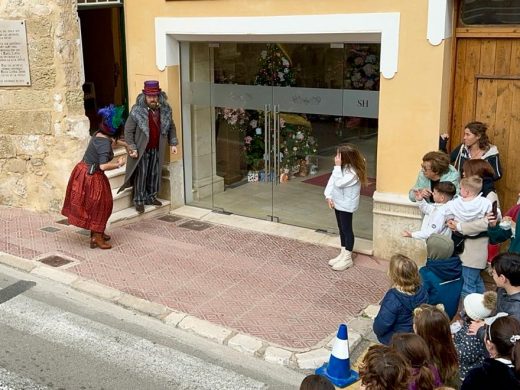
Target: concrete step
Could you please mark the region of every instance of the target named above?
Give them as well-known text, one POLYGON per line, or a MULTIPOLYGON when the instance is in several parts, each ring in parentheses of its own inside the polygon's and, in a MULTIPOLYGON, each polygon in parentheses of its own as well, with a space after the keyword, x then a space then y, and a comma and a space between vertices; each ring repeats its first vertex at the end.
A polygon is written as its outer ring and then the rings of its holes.
POLYGON ((117 212, 119 211, 133 206, 132 191, 132 187, 126 189, 118 194, 117 192, 119 188, 112 189, 113 203, 113 213, 117 212))
POLYGON ((163 203, 162 206, 145 205, 145 212, 141 214, 138 214, 134 207, 129 207, 118 211, 112 214, 108 222, 108 226, 122 226, 142 220, 168 214, 170 211, 170 202, 163 199, 158 199, 163 203))
POLYGON ((121 187, 124 183, 125 176, 126 170, 126 166, 122 166, 122 167, 107 171, 105 173, 107 177, 108 178, 112 189, 115 189, 121 187))

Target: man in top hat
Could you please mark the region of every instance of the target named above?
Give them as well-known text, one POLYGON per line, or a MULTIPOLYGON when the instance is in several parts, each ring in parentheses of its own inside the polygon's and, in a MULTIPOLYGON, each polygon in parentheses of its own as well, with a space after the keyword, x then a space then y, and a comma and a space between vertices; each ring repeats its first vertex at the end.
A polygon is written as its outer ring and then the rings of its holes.
POLYGON ((153 205, 160 206, 161 202, 156 198, 160 187, 162 165, 164 159, 165 143, 169 144, 172 153, 177 154, 177 143, 176 128, 172 116, 172 110, 168 103, 166 94, 160 90, 159 81, 151 80, 144 82, 142 93, 137 96, 136 103, 131 109, 125 125, 124 137, 128 145, 130 159, 127 161, 125 181, 118 192, 133 185, 133 199, 137 213, 144 213, 144 205, 153 205))

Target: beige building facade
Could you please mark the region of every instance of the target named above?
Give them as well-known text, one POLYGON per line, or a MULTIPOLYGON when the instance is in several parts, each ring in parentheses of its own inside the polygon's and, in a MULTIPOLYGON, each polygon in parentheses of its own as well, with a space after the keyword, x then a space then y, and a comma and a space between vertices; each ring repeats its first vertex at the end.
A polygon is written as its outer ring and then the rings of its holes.
MULTIPOLYGON (((397 251, 415 254, 422 251, 421 244, 401 239, 400 234, 404 228, 417 227, 420 223, 420 216, 416 207, 409 202, 406 195, 418 172, 422 155, 428 151, 437 149, 439 131, 449 128, 449 110, 452 55, 451 40, 451 22, 453 16, 449 1, 398 1, 390 3, 376 0, 359 3, 334 1, 316 3, 295 1, 262 1, 262 17, 258 16, 258 3, 250 4, 237 1, 216 2, 198 1, 154 1, 154 6, 142 7, 140 1, 125 1, 125 11, 127 27, 128 73, 130 97, 138 93, 144 79, 151 78, 159 79, 166 88, 175 109, 176 123, 182 123, 189 114, 192 124, 203 119, 195 113, 182 111, 181 68, 182 46, 189 42, 291 42, 308 43, 375 42, 380 44, 381 55, 380 62, 381 73, 378 108, 377 164, 376 169, 377 185, 370 217, 373 221, 373 250, 376 255, 387 258, 397 251)), ((184 192, 172 185, 172 199, 178 204, 184 204, 184 192)), ((203 59, 201 54, 199 61, 191 64, 195 74, 203 59)), ((175 176, 187 171, 179 166, 175 176)), ((183 165, 180 156, 173 164, 183 165)))
MULTIPOLYGON (((172 209, 188 205, 272 221, 273 227, 282 224, 301 226, 326 233, 334 231, 335 220, 323 203, 323 183, 310 177, 325 177, 336 144, 345 141, 356 143, 367 156, 373 189, 364 197, 354 222, 357 236, 367 239, 375 255, 386 259, 398 251, 424 260, 424 243, 400 237, 403 230, 419 228, 422 216, 407 195, 416 178, 423 154, 438 148, 438 134, 447 132, 459 138, 461 122, 475 119, 475 109, 454 117, 453 95, 457 49, 456 33, 473 34, 457 26, 458 0, 393 0, 303 2, 298 0, 247 2, 235 0, 224 1, 124 0, 123 6, 125 59, 127 102, 120 90, 118 103, 132 103, 147 79, 157 79, 170 98, 180 142, 180 154, 172 155, 163 172, 162 198, 170 200, 172 209), (298 154, 301 144, 294 144, 299 170, 288 164, 292 139, 306 141, 304 154, 298 154), (363 57, 365 87, 354 88, 358 57, 363 57), (266 66, 277 66, 272 84, 261 78, 266 66), (262 141, 261 152, 254 156, 245 137, 262 141), (239 115, 240 129, 225 114, 239 115), (284 168, 292 179, 284 183, 284 168), (315 149, 310 138, 319 140, 315 149)), ((76 1, 24 1, 15 7, 1 1, 0 19, 26 19, 31 79, 31 86, 0 87, 0 204, 46 211, 59 211, 69 173, 83 152, 89 135, 81 87, 85 81, 76 1)), ((476 36, 489 34, 481 29, 476 36)))

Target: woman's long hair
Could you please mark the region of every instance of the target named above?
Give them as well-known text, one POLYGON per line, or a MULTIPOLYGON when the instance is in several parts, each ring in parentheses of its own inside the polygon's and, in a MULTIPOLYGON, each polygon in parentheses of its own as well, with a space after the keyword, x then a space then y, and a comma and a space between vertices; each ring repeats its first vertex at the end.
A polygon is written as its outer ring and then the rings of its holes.
POLYGON ((415 333, 422 337, 428 345, 432 361, 438 369, 442 382, 446 383, 458 373, 459 369, 459 365, 458 358, 451 334, 449 317, 444 311, 432 305, 423 304, 414 310, 414 329, 415 333))
POLYGON ((390 346, 402 354, 409 361, 412 368, 412 381, 415 385, 415 390, 433 390, 435 387, 435 378, 432 372, 432 363, 430 359, 430 353, 427 345, 421 336, 413 333, 395 333, 391 339, 390 346))
POLYGON ((362 185, 365 186, 368 184, 368 178, 367 173, 366 160, 364 157, 354 145, 350 144, 342 144, 338 146, 337 151, 341 156, 341 168, 349 167, 353 169, 357 175, 362 185))
POLYGON ((469 123, 464 127, 471 131, 470 132, 476 136, 479 136, 479 149, 486 151, 490 148, 490 144, 489 139, 487 133, 487 125, 483 123, 478 121, 474 121, 469 123))

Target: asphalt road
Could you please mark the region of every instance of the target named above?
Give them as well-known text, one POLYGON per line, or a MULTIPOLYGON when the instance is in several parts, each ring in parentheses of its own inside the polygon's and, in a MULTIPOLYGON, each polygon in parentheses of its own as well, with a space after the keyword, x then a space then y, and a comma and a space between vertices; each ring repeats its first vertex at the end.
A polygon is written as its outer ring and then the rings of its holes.
POLYGON ((244 354, 165 324, 155 319, 123 308, 76 291, 56 282, 40 278, 0 265, 0 389, 28 390, 45 389, 213 389, 298 389, 304 375, 244 354))

